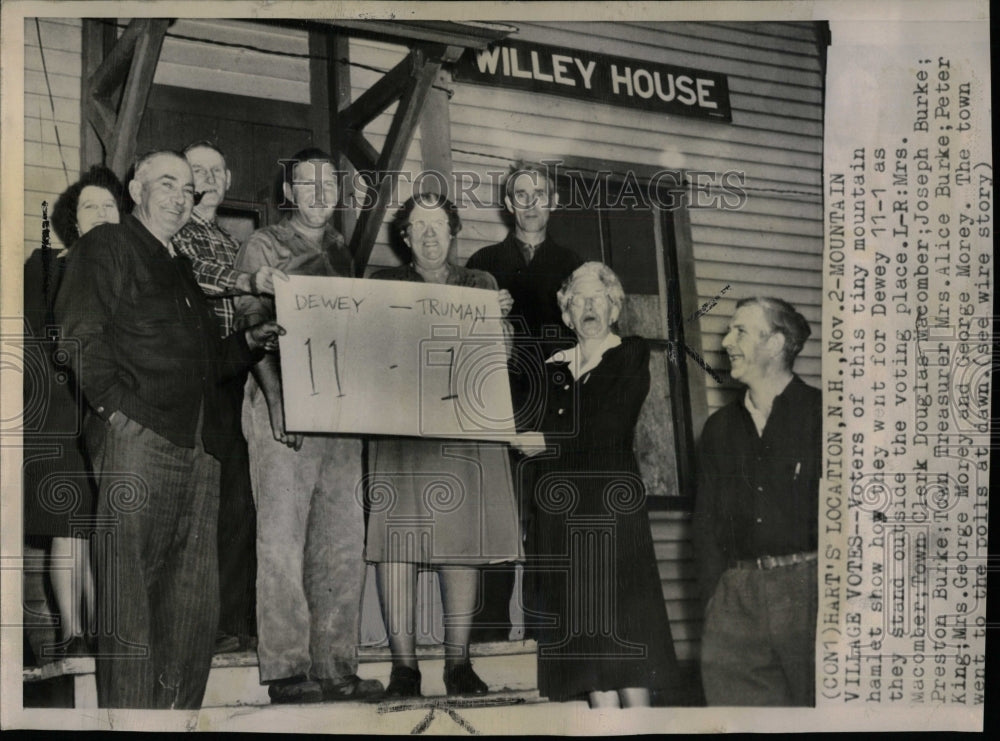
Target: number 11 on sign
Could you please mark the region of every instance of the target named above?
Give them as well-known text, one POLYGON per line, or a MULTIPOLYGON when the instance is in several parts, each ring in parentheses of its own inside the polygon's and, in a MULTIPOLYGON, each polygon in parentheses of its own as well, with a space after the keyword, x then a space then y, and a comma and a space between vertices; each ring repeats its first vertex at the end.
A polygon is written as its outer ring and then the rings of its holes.
MULTIPOLYGON (((315 376, 311 338, 309 338, 304 342, 307 352, 311 390, 311 395, 316 395, 320 393, 316 388, 315 376)), ((332 340, 329 345, 332 351, 335 381, 337 386, 337 397, 340 398, 345 395, 342 391, 339 373, 339 360, 336 340, 332 340)))

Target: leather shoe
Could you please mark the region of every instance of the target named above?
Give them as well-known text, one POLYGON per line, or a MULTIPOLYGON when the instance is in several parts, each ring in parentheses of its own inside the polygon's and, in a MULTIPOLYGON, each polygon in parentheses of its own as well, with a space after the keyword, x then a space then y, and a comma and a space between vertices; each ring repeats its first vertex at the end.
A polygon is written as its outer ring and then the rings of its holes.
POLYGON ((384 687, 380 681, 371 679, 361 679, 356 675, 352 675, 343 679, 336 681, 329 679, 317 679, 320 685, 324 701, 373 701, 381 699, 384 693, 384 687))
POLYGON ((294 704, 315 703, 323 701, 323 693, 319 684, 302 675, 275 680, 269 683, 268 692, 271 702, 277 704, 294 704))
POLYGON ((444 681, 446 689, 448 695, 483 695, 488 693, 488 687, 472 669, 471 662, 467 661, 450 667, 446 665, 444 672, 444 681))
POLYGON ((215 654, 230 653, 241 650, 241 644, 240 639, 236 636, 221 631, 217 633, 214 651, 215 654))
POLYGON ((385 692, 385 698, 398 698, 421 697, 421 675, 420 670, 405 666, 397 666, 392 669, 389 684, 385 692))
POLYGON ((83 636, 75 636, 56 646, 46 652, 50 655, 54 661, 70 658, 89 656, 92 654, 83 636))

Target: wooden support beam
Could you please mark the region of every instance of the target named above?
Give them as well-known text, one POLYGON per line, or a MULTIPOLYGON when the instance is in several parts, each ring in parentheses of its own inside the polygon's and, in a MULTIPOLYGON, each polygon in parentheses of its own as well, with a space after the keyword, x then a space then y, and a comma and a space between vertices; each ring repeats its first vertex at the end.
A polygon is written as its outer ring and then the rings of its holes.
MULTIPOLYGON (((447 90, 451 77, 447 71, 441 70, 438 74, 435 84, 430 91, 420 119, 422 170, 440 173, 444 180, 443 196, 452 197, 452 160, 450 130, 449 97, 447 90)), ((436 191, 441 191, 441 183, 437 178, 424 181, 436 191)))
POLYGON ((334 61, 330 59, 330 51, 329 34, 315 29, 309 29, 308 36, 310 103, 310 120, 314 146, 325 147, 330 138, 331 126, 330 110, 335 110, 336 103, 333 101, 330 77, 334 61))
POLYGON ((357 170, 363 173, 373 173, 377 168, 379 153, 368 141, 362 132, 347 132, 342 135, 340 150, 344 153, 357 170))
POLYGON ((168 19, 141 19, 142 32, 136 43, 118 114, 113 146, 108 157, 108 165, 120 178, 124 178, 135 155, 136 141, 142 117, 153 80, 164 38, 169 23, 168 19))
POLYGON ((114 45, 116 38, 114 19, 82 19, 81 62, 81 107, 80 158, 81 170, 86 171, 90 166, 103 163, 105 154, 102 142, 103 137, 98 134, 91 122, 92 115, 88 108, 91 99, 90 83, 95 73, 114 45))
POLYGON ((117 114, 104 99, 93 98, 89 101, 88 116, 89 121, 97 135, 104 144, 105 154, 109 151, 114 139, 117 114))
POLYGON ((416 59, 417 49, 413 51, 367 90, 356 101, 337 113, 337 127, 343 130, 352 129, 361 130, 397 100, 403 94, 415 75, 421 60, 416 59))
POLYGON ((351 34, 384 40, 397 44, 430 43, 457 45, 461 48, 482 49, 506 37, 517 30, 516 26, 508 24, 477 21, 461 22, 435 20, 431 21, 379 20, 374 19, 356 20, 339 18, 334 20, 325 21, 316 19, 313 23, 326 24, 341 29, 348 29, 351 34))
POLYGON ((335 227, 345 236, 353 233, 356 217, 351 206, 354 196, 352 158, 360 162, 370 161, 372 168, 377 158, 377 153, 358 131, 356 137, 345 136, 336 124, 339 114, 351 104, 350 68, 345 62, 349 57, 349 39, 342 34, 312 29, 309 33, 311 110, 313 114, 313 143, 327 148, 335 158, 335 168, 342 174, 340 199, 344 207, 339 209, 334 216, 335 227), (352 149, 353 157, 348 155, 348 149, 352 149))
POLYGON ((384 171, 397 169, 402 165, 416 129, 428 94, 441 66, 441 60, 428 58, 421 50, 413 50, 420 65, 414 81, 405 91, 400 99, 387 135, 385 144, 378 162, 378 169, 384 171))
POLYGON ((120 86, 127 75, 136 45, 148 26, 148 19, 136 19, 131 21, 105 58, 89 80, 89 92, 92 97, 109 97, 120 86))
MULTIPOLYGON (((351 86, 349 40, 347 36, 340 34, 331 34, 328 39, 330 100, 334 106, 337 115, 351 104, 351 86)), ((353 234, 356 225, 357 217, 353 205, 355 196, 354 179, 354 171, 350 159, 341 149, 337 129, 332 126, 335 118, 331 117, 330 144, 332 152, 337 152, 337 169, 344 173, 342 199, 344 206, 336 215, 336 225, 344 236, 353 234)), ((372 160, 376 159, 373 147, 363 138, 363 144, 368 146, 371 152, 366 152, 372 160)))
MULTIPOLYGON (((169 20, 144 18, 133 20, 93 72, 84 82, 82 106, 85 120, 103 145, 105 163, 120 177, 124 178, 135 155, 136 140, 152 83, 169 20), (113 101, 117 87, 123 84, 120 103, 116 106, 113 101)), ((98 33, 94 26, 87 28, 90 46, 97 42, 98 33)), ((96 62, 96 53, 87 50, 90 64, 96 62)))
POLYGON ((377 187, 378 199, 371 207, 362 210, 351 238, 350 248, 353 255, 357 276, 363 275, 390 200, 394 179, 383 174, 398 170, 404 161, 430 89, 440 70, 444 49, 436 46, 430 49, 417 47, 411 53, 415 67, 415 80, 405 90, 398 103, 382 152, 378 159, 376 176, 380 180, 377 187))
MULTIPOLYGON (((395 185, 393 174, 402 166, 434 83, 444 62, 455 62, 467 47, 482 48, 488 39, 505 37, 511 28, 498 29, 474 24, 467 29, 446 22, 406 29, 412 38, 423 39, 414 45, 408 55, 355 101, 347 105, 342 92, 348 85, 337 85, 332 80, 337 76, 332 65, 342 57, 327 46, 327 74, 330 87, 325 97, 332 118, 330 129, 335 149, 341 150, 364 175, 378 196, 376 201, 360 211, 352 232, 349 247, 354 260, 356 275, 363 276, 395 185), (380 154, 364 136, 363 128, 398 100, 397 107, 380 154), (460 32, 474 30, 473 38, 464 38, 460 32), (344 105, 334 112, 335 101, 338 97, 344 105)), ((446 175, 450 174, 450 125, 445 125, 446 145, 439 145, 433 156, 435 162, 446 175)), ((447 122, 447 99, 437 102, 432 120, 447 122)), ((386 29, 367 29, 379 33, 386 29)))

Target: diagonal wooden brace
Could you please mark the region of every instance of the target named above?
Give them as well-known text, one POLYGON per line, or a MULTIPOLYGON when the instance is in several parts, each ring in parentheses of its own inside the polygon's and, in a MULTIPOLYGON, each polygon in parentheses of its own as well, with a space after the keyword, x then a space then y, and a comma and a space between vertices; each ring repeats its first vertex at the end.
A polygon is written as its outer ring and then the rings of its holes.
POLYGON ((132 20, 108 55, 94 73, 88 85, 89 99, 84 102, 85 114, 104 145, 107 155, 107 165, 122 179, 125 175, 135 154, 135 142, 159 57, 169 20, 144 18, 132 20), (115 113, 111 99, 113 92, 124 79, 124 87, 120 105, 115 113))
POLYGON ((350 249, 353 256, 356 274, 363 275, 392 195, 391 190, 395 183, 394 174, 403 164, 429 93, 443 62, 457 57, 462 51, 457 47, 434 45, 415 47, 411 52, 413 76, 401 96, 381 153, 378 157, 373 184, 378 197, 376 202, 360 212, 350 243, 350 249))

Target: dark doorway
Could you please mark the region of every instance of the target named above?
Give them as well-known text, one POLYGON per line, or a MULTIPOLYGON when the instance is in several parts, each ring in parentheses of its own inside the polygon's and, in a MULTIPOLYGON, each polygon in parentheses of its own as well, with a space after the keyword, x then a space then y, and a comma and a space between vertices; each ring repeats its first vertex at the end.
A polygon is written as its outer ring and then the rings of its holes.
POLYGON ((138 136, 137 153, 160 149, 180 149, 194 141, 208 140, 218 145, 224 153, 233 178, 226 203, 241 208, 264 205, 257 227, 275 221, 272 192, 279 167, 278 160, 313 144, 313 133, 309 125, 309 105, 268 100, 171 86, 153 85, 138 136))
POLYGON ((548 229, 554 240, 575 250, 583 259, 605 262, 619 276, 626 293, 626 306, 618 325, 622 334, 638 334, 650 340, 654 350, 651 360, 652 387, 638 424, 636 448, 650 500, 669 509, 690 509, 694 484, 692 423, 684 344, 681 292, 685 289, 679 275, 673 210, 655 205, 674 203, 666 186, 652 193, 648 182, 639 180, 624 167, 620 172, 569 170, 557 170, 555 177, 560 206, 553 214, 548 229))

